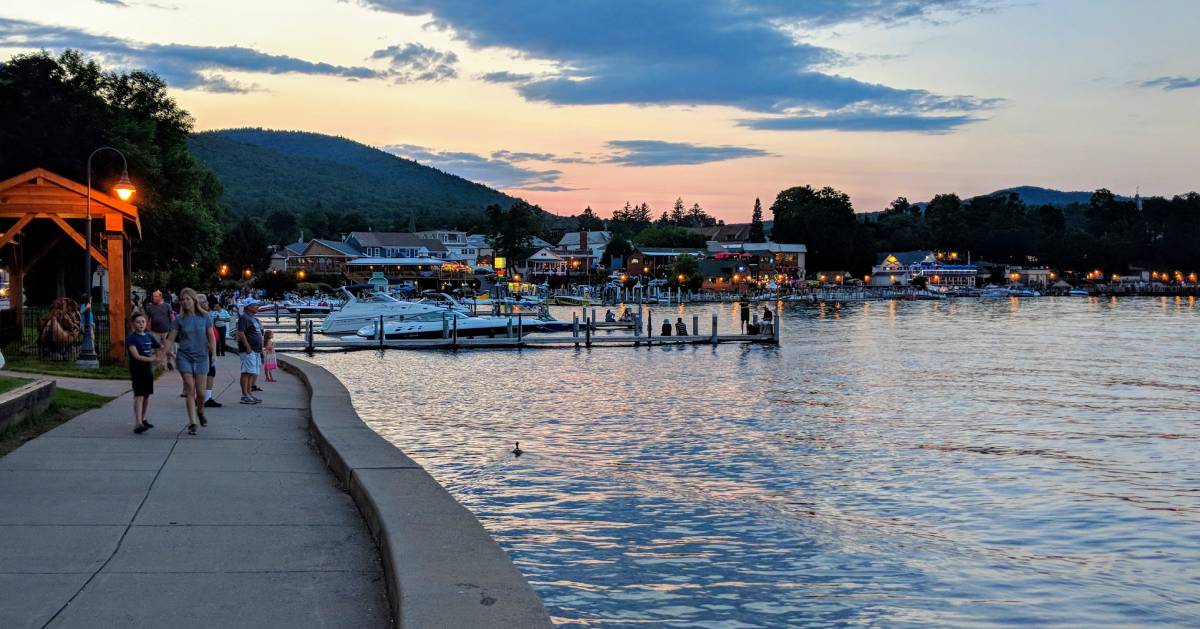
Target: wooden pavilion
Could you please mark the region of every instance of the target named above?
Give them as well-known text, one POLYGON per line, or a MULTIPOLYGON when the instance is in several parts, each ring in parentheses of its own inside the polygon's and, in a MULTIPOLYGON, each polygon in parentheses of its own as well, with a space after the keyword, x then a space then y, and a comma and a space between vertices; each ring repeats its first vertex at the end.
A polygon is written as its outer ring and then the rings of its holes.
MULTIPOLYGON (((106 270, 108 278, 108 308, 109 338, 112 359, 120 361, 124 359, 124 344, 130 300, 130 261, 128 252, 131 239, 142 232, 137 207, 93 187, 91 194, 91 216, 93 220, 93 241, 91 248, 85 247, 85 222, 87 214, 87 189, 85 185, 41 168, 35 168, 0 182, 0 225, 7 223, 0 235, 0 251, 10 270, 10 305, 19 315, 23 307, 23 281, 35 266, 43 262, 65 237, 82 249, 88 249, 98 267, 106 270), (46 242, 22 243, 19 238, 35 220, 47 221, 58 228, 46 242)), ((51 261, 73 269, 78 268, 74 260, 66 261, 51 261)), ((98 346, 104 340, 96 338, 98 346)))

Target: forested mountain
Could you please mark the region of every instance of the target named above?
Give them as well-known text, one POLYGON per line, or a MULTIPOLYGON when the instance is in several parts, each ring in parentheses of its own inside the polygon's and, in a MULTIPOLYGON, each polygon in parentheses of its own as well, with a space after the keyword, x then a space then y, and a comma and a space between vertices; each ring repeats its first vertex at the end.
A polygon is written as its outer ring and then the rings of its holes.
MULTIPOLYGON (((1011 193, 1017 193, 1020 198, 1026 205, 1035 206, 1045 205, 1064 206, 1077 204, 1086 205, 1090 202, 1093 192, 1089 191, 1063 191, 1032 186, 1021 186, 999 190, 987 196, 1004 195, 1011 193)), ((1127 201, 1132 199, 1116 194, 1115 199, 1121 201, 1127 201)))
POLYGON ((243 128, 194 133, 189 138, 190 153, 215 172, 225 187, 221 201, 236 214, 263 217, 278 209, 300 214, 313 208, 333 214, 356 213, 378 228, 406 224, 413 215, 420 229, 480 223, 487 205, 509 206, 517 200, 488 187, 344 138, 308 132, 243 128))

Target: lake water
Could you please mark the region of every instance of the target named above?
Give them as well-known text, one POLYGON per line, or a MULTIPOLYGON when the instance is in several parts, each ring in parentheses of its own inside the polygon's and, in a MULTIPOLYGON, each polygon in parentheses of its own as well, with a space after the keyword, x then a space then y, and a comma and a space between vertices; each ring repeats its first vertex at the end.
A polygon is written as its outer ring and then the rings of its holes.
MULTIPOLYGON (((836 307, 789 304, 784 308, 782 347, 748 346, 320 354, 316 359, 345 381, 364 420, 424 466, 482 521, 542 596, 554 620, 565 627, 998 626, 1024 624, 1072 626, 1198 626, 1200 619, 1200 310, 1194 300, 1043 298, 1017 301, 873 302, 836 307), (527 454, 516 459, 509 452, 517 439, 527 454)), ((654 316, 700 313, 704 330, 714 309, 728 325, 735 310, 727 305, 657 309, 654 316)))

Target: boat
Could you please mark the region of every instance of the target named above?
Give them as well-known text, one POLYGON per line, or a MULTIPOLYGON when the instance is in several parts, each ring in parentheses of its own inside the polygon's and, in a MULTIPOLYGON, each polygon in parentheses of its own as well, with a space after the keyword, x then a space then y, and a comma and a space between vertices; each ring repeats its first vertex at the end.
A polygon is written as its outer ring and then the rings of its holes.
POLYGON ((1067 293, 1068 296, 1083 297, 1089 297, 1090 293, 1086 290, 1078 288, 1072 288, 1067 293))
POLYGON ((1010 288, 1009 292, 1010 296, 1023 297, 1040 297, 1041 293, 1033 289, 1027 288, 1010 288))
POLYGON ((577 307, 591 305, 591 298, 587 296, 565 295, 555 295, 546 299, 546 303, 550 305, 568 306, 577 307))
POLYGON ((333 300, 326 299, 312 300, 293 300, 285 302, 280 309, 294 314, 307 315, 327 315, 337 309, 339 303, 333 300))
POLYGON ((395 298, 380 291, 374 291, 362 297, 357 297, 348 290, 343 289, 347 299, 342 308, 327 315, 322 324, 321 332, 327 334, 343 334, 354 333, 367 324, 376 324, 381 316, 386 321, 432 313, 437 313, 440 321, 440 313, 445 312, 446 307, 429 303, 404 301, 395 298))
POLYGON ((1010 297, 1009 289, 1005 287, 988 287, 981 290, 979 294, 979 300, 987 300, 1006 299, 1010 297))
POLYGON ((469 306, 462 303, 452 296, 445 293, 428 290, 421 293, 421 299, 416 303, 426 303, 432 305, 450 309, 465 313, 470 313, 473 309, 469 306))
MULTIPOLYGON (((519 326, 522 334, 569 329, 572 323, 554 320, 527 319, 519 322, 517 317, 472 317, 460 312, 443 309, 439 312, 427 312, 405 317, 399 320, 385 320, 383 326, 384 338, 388 340, 434 338, 443 338, 447 335, 456 333, 458 337, 468 338, 483 336, 488 337, 505 336, 511 328, 515 335, 519 326)), ((378 321, 360 327, 350 339, 378 339, 378 321)))

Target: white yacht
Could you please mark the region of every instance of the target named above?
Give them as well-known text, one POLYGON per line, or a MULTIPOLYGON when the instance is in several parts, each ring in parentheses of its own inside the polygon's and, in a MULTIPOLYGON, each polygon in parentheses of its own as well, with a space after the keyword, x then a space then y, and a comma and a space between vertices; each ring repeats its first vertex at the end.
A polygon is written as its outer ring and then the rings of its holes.
MULTIPOLYGON (((441 309, 436 312, 415 313, 391 320, 385 320, 383 330, 385 339, 440 338, 456 329, 459 337, 475 337, 480 336, 493 337, 506 335, 511 324, 514 336, 518 329, 518 321, 516 317, 472 317, 454 310, 441 309)), ((550 324, 566 324, 558 321, 542 321, 531 317, 523 321, 520 325, 522 332, 526 334, 545 331, 550 324)), ((356 331, 356 338, 378 339, 378 318, 374 322, 364 325, 356 331)))
POLYGON ((377 323, 381 315, 386 322, 405 319, 420 315, 436 316, 440 323, 441 313, 448 310, 443 306, 428 303, 401 301, 379 291, 375 291, 363 297, 355 297, 350 291, 343 289, 348 299, 340 310, 330 313, 324 320, 321 331, 326 334, 341 334, 354 333, 364 326, 377 323))

